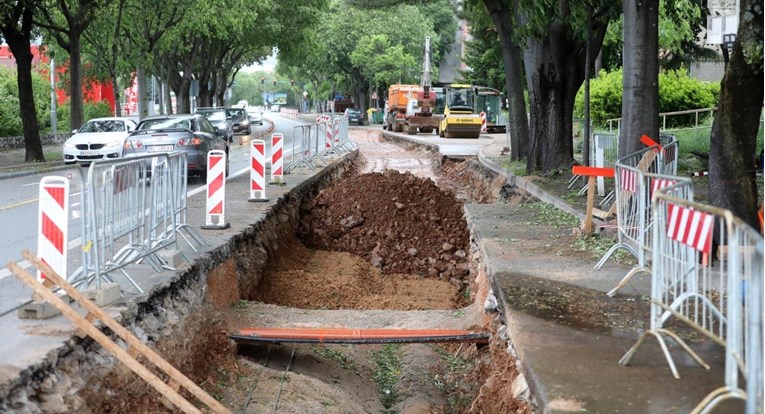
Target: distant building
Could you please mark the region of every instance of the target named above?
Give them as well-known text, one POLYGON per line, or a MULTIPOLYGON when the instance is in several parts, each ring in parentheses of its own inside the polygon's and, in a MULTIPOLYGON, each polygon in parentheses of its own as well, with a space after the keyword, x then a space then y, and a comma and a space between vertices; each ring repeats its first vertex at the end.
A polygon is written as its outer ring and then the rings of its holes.
MULTIPOLYGON (((92 81, 83 80, 83 95, 85 102, 96 102, 107 101, 113 113, 115 109, 114 95, 111 83, 103 83, 96 81, 92 81)), ((40 52, 40 47, 32 44, 31 49, 33 56, 32 66, 34 71, 35 70, 49 79, 49 58, 40 52)), ((0 65, 13 69, 16 69, 16 61, 7 44, 3 43, 0 47, 0 65)), ((57 102, 66 102, 69 100, 68 91, 56 87, 57 102)), ((58 85, 58 77, 67 73, 69 67, 63 67, 59 61, 56 70, 56 82, 58 85)))

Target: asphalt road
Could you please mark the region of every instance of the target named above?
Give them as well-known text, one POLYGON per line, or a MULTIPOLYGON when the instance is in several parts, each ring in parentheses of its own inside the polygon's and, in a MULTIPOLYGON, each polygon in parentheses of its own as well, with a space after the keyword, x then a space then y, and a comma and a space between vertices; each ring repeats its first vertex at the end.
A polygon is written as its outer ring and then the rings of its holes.
MULTIPOLYGON (((22 266, 27 267, 28 263, 21 261, 21 253, 25 248, 36 252, 37 244, 37 223, 39 183, 44 175, 53 175, 70 177, 70 204, 68 268, 70 272, 79 267, 81 261, 82 203, 80 199, 82 182, 81 174, 87 176, 87 168, 74 166, 70 169, 59 170, 54 173, 38 174, 12 178, 0 179, 0 223, 5 224, 5 237, 0 238, 0 263, 3 267, 0 271, 0 292, 4 287, 5 279, 12 274, 4 266, 10 261, 19 261, 22 266)), ((284 148, 285 166, 290 162, 293 150, 298 151, 300 142, 293 148, 293 128, 306 122, 281 117, 277 114, 266 115, 263 126, 254 126, 251 135, 236 135, 229 151, 230 161, 229 179, 249 173, 250 164, 249 145, 259 131, 268 130, 270 120, 274 125, 274 132, 284 134, 284 148)), ((206 183, 198 177, 189 177, 187 197, 204 197, 206 183)), ((270 154, 270 139, 262 137, 266 144, 266 154, 270 154)), ((2 308, 2 298, 0 298, 0 308, 2 308)))

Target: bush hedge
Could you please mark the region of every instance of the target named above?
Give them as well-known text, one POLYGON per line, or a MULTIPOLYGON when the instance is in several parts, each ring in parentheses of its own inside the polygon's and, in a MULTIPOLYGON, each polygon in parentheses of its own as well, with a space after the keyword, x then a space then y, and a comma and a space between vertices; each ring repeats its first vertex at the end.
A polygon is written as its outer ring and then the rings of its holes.
MULTIPOLYGON (((669 112, 716 107, 718 101, 720 86, 719 82, 709 82, 699 81, 690 77, 685 69, 662 71, 659 75, 659 112, 669 112)), ((600 71, 597 78, 590 80, 590 111, 593 124, 597 126, 604 126, 605 120, 621 117, 622 90, 622 69, 611 72, 600 71)), ((575 113, 577 117, 583 117, 584 109, 584 93, 582 85, 577 95, 575 102, 575 113)), ((668 118, 668 127, 678 127, 694 122, 694 116, 668 118)))
MULTIPOLYGON (((17 78, 15 69, 11 69, 0 65, 0 137, 10 137, 23 135, 23 129, 20 117, 17 78)), ((50 115, 50 82, 39 73, 32 71, 33 90, 37 117, 41 133, 47 133, 51 130, 50 115)), ((84 121, 97 117, 107 117, 113 115, 107 100, 96 103, 88 102, 84 103, 83 110, 84 121)), ((70 121, 70 107, 69 102, 57 105, 57 131, 62 132, 71 132, 70 121)))

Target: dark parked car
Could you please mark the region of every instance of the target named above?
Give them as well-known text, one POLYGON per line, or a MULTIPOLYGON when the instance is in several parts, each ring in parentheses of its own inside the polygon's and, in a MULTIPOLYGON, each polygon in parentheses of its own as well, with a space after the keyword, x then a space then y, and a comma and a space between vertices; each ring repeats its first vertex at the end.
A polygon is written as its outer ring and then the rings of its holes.
POLYGON ((193 175, 206 176, 207 166, 207 153, 211 150, 223 150, 227 155, 225 171, 227 177, 229 170, 229 145, 222 131, 217 129, 201 114, 185 114, 181 115, 168 115, 148 117, 141 121, 136 130, 129 135, 125 141, 124 157, 157 153, 167 153, 175 151, 185 151, 187 155, 188 169, 189 176, 193 175))
POLYGON ((362 112, 358 109, 354 108, 349 108, 345 110, 345 116, 349 124, 354 123, 360 125, 364 125, 364 120, 362 112))
POLYGON ((227 114, 227 110, 224 108, 198 108, 196 111, 197 114, 201 114, 213 125, 219 130, 225 131, 225 135, 228 142, 233 142, 234 132, 233 127, 234 123, 232 118, 227 114))
POLYGON ((226 108, 227 117, 230 117, 233 123, 233 133, 244 133, 248 135, 252 133, 250 120, 248 114, 244 108, 226 108))

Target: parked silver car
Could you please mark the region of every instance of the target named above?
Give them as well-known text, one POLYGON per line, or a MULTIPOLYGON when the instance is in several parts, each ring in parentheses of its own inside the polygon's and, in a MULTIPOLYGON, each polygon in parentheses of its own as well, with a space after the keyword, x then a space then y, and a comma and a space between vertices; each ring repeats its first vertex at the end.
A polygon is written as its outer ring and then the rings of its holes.
POLYGON ((234 132, 234 121, 230 114, 228 114, 225 108, 209 108, 205 107, 196 109, 196 114, 201 114, 217 129, 221 131, 225 131, 226 138, 228 142, 233 142, 234 132))
POLYGON ((227 177, 229 172, 229 145, 224 132, 217 130, 202 114, 186 114, 182 115, 169 115, 148 117, 141 121, 137 128, 125 141, 125 157, 155 153, 167 153, 175 151, 183 151, 187 152, 188 170, 189 176, 193 175, 206 176, 207 166, 207 153, 211 150, 222 150, 227 154, 225 170, 227 177))
POLYGON ((64 162, 68 164, 78 162, 82 164, 88 164, 95 160, 120 158, 123 154, 124 142, 127 137, 136 127, 136 122, 128 118, 110 117, 92 119, 84 123, 79 129, 72 131, 73 135, 63 144, 64 162))

